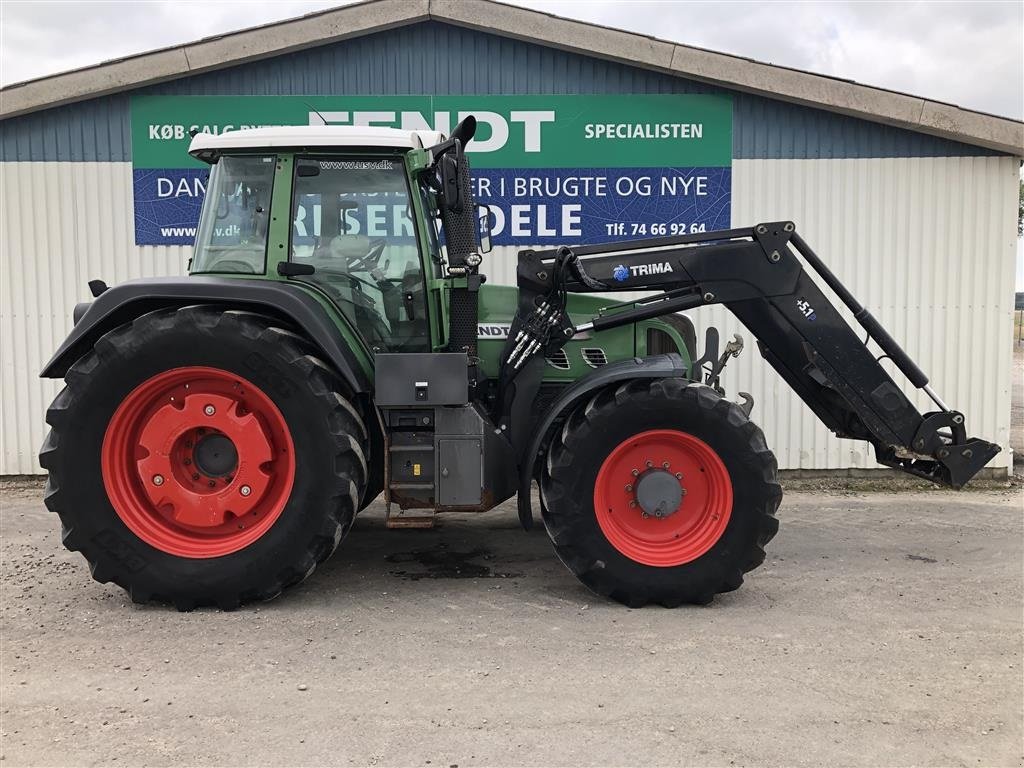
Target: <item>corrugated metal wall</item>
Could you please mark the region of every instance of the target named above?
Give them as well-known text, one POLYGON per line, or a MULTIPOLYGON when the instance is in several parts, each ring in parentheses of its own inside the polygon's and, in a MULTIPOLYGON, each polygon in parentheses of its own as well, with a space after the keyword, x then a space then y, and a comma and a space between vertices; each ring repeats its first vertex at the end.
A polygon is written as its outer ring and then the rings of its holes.
MULTIPOLYGON (((733 221, 736 226, 791 217, 814 248, 931 375, 934 386, 945 399, 967 413, 972 432, 1008 446, 1012 317, 1018 163, 1013 157, 954 157, 851 160, 736 160, 733 169, 733 221)), ((70 328, 73 304, 87 298, 86 281, 97 276, 114 283, 133 277, 183 273, 190 248, 134 246, 129 163, 43 163, 0 163, 0 387, 0 475, 40 472, 35 455, 44 436, 43 414, 59 385, 37 379, 37 373, 70 328)), ((757 403, 754 412, 784 468, 829 468, 873 466, 866 444, 833 438, 763 361, 751 342, 745 355, 730 365, 726 385, 751 391, 757 403)), ((485 270, 495 282, 514 283, 515 248, 500 248, 490 255, 485 270)), ((725 333, 745 330, 722 308, 697 311, 698 325, 715 324, 725 333)), ((1008 449, 992 465, 1009 467, 1008 449)))
POLYGON ((39 371, 69 332, 74 304, 89 299, 87 281, 99 277, 111 284, 132 278, 183 273, 191 247, 134 246, 131 164, 125 163, 0 163, 0 385, 0 475, 41 473, 36 454, 45 434, 44 412, 60 387, 58 382, 38 378, 39 371))
MULTIPOLYGON (((814 247, 920 361, 943 396, 967 413, 974 433, 1008 444, 1011 323, 1018 161, 983 149, 806 107, 735 92, 732 220, 736 225, 792 217, 814 247)), ((135 247, 132 217, 129 114, 130 94, 121 93, 0 122, 0 474, 39 472, 35 454, 44 436, 43 412, 59 386, 35 376, 69 329, 73 304, 87 298, 86 280, 99 276, 113 283, 132 277, 182 273, 189 254, 186 247, 135 247)), ((140 89, 139 94, 414 94, 721 93, 722 89, 660 73, 431 21, 140 89)), ((756 413, 784 467, 821 468, 871 465, 862 445, 834 440, 762 361, 752 346, 731 368, 728 381, 743 384, 757 399, 756 413)), ((498 249, 487 265, 493 281, 513 282, 515 249, 498 249)), ((723 310, 696 313, 700 323, 715 323, 726 333, 741 329, 723 310)), ((1009 466, 1006 452, 994 464, 1009 466)))
MULTIPOLYGON (((970 431, 1008 447, 990 466, 1011 467, 1009 448, 1012 286, 1016 248, 1015 196, 1019 169, 1016 158, 889 159, 814 161, 748 161, 735 164, 733 188, 733 222, 750 222, 794 218, 805 238, 931 376, 933 386, 947 402, 967 413, 970 431)), ((752 382, 750 391, 762 393, 758 415, 784 468, 824 468, 874 466, 873 453, 865 442, 835 440, 757 354, 751 354, 734 374, 733 382, 752 382)), ((724 329, 739 325, 723 309, 710 312, 712 322, 724 329)), ((912 399, 922 412, 935 406, 919 391, 912 399)), ((905 380, 890 363, 886 367, 900 385, 905 380)))

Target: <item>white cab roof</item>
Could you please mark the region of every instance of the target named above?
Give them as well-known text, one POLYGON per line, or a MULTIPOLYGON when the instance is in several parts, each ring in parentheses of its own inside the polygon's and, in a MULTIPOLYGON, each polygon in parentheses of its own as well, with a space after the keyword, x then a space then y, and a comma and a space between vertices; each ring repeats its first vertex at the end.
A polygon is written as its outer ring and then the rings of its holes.
POLYGON ((309 126, 280 126, 233 130, 217 135, 206 133, 196 134, 192 139, 188 153, 203 160, 211 160, 226 151, 242 149, 262 149, 311 147, 394 148, 420 149, 440 143, 444 137, 440 131, 409 131, 386 127, 366 126, 337 126, 313 125, 309 126))

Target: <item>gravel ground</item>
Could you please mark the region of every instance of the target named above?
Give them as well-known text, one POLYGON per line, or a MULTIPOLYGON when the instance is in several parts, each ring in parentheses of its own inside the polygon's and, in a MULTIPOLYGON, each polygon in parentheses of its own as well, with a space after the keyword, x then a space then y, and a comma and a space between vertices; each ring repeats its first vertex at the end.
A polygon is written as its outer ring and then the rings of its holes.
POLYGON ((1022 500, 1020 487, 968 492, 790 492, 781 509, 782 528, 765 563, 741 589, 704 608, 629 610, 590 595, 556 560, 544 532, 519 532, 511 504, 481 516, 454 516, 432 531, 387 531, 378 505, 361 518, 337 554, 307 582, 271 603, 227 613, 133 606, 118 588, 93 582, 82 559, 61 549, 56 520, 42 507, 39 483, 7 483, 2 489, 2 765, 402 765, 439 767, 483 765, 1022 765, 1022 684, 1022 500))
POLYGON ((791 481, 780 515, 783 525, 764 566, 740 589, 703 608, 629 610, 590 595, 557 561, 543 531, 520 532, 511 503, 480 516, 450 516, 434 531, 387 531, 380 503, 362 515, 340 551, 307 582, 274 602, 227 613, 133 606, 118 588, 93 582, 83 561, 60 546, 57 520, 43 508, 39 480, 0 481, 0 759, 3 765, 398 765, 440 767, 483 765, 907 765, 1024 766, 1022 655, 1024 588, 1024 350, 1015 360, 1013 444, 1018 458, 1014 484, 956 493, 904 481, 880 493, 871 482, 791 481))
POLYGON ((1014 473, 1019 476, 1024 475, 1024 344, 1015 342, 1013 374, 1011 401, 1011 445, 1014 451, 1014 473))

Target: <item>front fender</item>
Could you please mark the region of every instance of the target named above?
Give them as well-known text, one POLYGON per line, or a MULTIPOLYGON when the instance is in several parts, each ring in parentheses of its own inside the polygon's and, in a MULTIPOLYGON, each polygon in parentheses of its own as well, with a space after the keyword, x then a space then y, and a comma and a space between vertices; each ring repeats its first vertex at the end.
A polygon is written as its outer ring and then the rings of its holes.
POLYGON ((354 394, 371 392, 371 374, 368 360, 358 347, 358 338, 340 314, 333 316, 313 295, 294 284, 277 281, 200 276, 133 280, 108 289, 81 311, 82 304, 75 308, 75 327, 39 375, 44 378, 62 378, 73 363, 84 355, 103 334, 144 314, 158 309, 195 304, 216 304, 239 309, 247 309, 283 319, 300 329, 322 352, 354 394))
POLYGON ((689 375, 689 367, 678 354, 666 354, 617 362, 602 366, 565 389, 551 405, 538 423, 532 439, 519 463, 520 472, 517 504, 520 522, 527 531, 532 527, 533 517, 530 491, 536 463, 543 449, 549 444, 555 423, 561 417, 569 413, 583 401, 598 390, 630 379, 685 378, 689 375))

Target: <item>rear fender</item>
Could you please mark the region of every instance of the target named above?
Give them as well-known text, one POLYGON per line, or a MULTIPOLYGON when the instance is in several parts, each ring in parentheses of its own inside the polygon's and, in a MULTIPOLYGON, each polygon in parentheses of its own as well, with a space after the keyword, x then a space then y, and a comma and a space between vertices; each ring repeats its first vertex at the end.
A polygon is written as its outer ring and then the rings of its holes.
POLYGON ((371 377, 368 363, 357 336, 340 313, 330 312, 310 293, 290 283, 277 281, 210 277, 136 279, 110 288, 88 305, 79 305, 75 310, 76 323, 70 334, 41 372, 42 378, 62 378, 73 363, 87 353, 102 335, 151 311, 194 304, 214 304, 254 311, 286 321, 300 330, 317 346, 354 395, 371 393, 371 377))
POLYGON ((541 458, 543 450, 549 445, 557 421, 569 413, 600 389, 632 379, 685 378, 689 375, 689 366, 678 354, 666 354, 617 362, 602 366, 565 389, 551 405, 537 424, 533 437, 519 463, 518 511, 520 521, 526 531, 532 528, 533 518, 531 496, 531 486, 537 461, 541 458))

